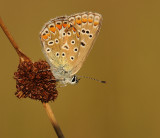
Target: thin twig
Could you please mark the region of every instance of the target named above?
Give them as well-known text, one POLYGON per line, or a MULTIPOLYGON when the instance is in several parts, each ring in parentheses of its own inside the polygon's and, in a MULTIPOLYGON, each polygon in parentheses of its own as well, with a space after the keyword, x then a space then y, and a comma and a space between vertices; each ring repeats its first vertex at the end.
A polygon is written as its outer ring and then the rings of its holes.
MULTIPOLYGON (((11 43, 12 45, 15 49, 18 55, 19 55, 20 61, 21 62, 28 60, 30 60, 26 55, 21 52, 17 44, 9 32, 7 28, 1 18, 0 16, 0 26, 7 37, 11 43)), ((43 105, 47 113, 53 127, 56 132, 56 133, 58 137, 59 138, 64 138, 63 134, 57 122, 51 109, 48 103, 43 103, 43 105)))
POLYGON ((57 134, 58 138, 64 138, 64 136, 57 122, 55 117, 49 104, 47 103, 43 103, 43 105, 47 113, 49 118, 52 125, 55 130, 56 134, 57 134))
POLYGON ((22 53, 17 44, 10 33, 9 32, 2 19, 1 18, 0 16, 0 25, 3 31, 11 43, 12 45, 15 49, 18 55, 19 55, 20 61, 29 60, 30 60, 26 55, 22 53))

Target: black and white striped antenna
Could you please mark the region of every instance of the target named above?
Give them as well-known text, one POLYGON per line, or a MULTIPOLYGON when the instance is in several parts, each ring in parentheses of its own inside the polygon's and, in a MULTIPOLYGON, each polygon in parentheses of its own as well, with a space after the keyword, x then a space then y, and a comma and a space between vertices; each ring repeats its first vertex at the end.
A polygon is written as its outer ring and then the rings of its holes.
POLYGON ((83 76, 79 76, 75 75, 79 78, 86 78, 92 80, 94 80, 101 83, 106 83, 106 81, 102 81, 91 77, 83 76))

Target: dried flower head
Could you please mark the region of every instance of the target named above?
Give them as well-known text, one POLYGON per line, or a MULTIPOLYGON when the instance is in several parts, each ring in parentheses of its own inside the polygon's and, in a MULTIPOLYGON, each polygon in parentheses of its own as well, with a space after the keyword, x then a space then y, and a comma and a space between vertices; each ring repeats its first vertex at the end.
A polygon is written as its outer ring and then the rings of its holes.
POLYGON ((34 63, 29 60, 25 60, 19 64, 17 72, 14 73, 14 78, 16 79, 16 83, 17 91, 15 94, 18 98, 24 98, 28 97, 32 99, 39 100, 42 102, 46 102, 53 101, 57 98, 58 93, 56 89, 56 81, 51 71, 50 72, 50 67, 48 63, 46 61, 42 61, 36 62, 34 63))
POLYGON ((33 63, 30 59, 29 57, 28 57, 21 51, 11 35, 10 34, 3 22, 1 18, 0 19, 0 26, 10 41, 12 45, 17 53, 19 57, 20 61, 17 72, 14 73, 14 77, 16 80, 17 86, 16 84, 17 90, 18 91, 14 94, 19 98, 24 98, 28 97, 32 99, 39 100, 44 103, 51 101, 55 101, 53 100, 57 97, 58 93, 56 89, 56 82, 55 78, 52 73, 51 73, 49 64, 47 62, 43 61, 41 61, 33 63))
POLYGON ((17 84, 17 92, 15 93, 18 98, 24 97, 26 98, 27 97, 38 100, 41 100, 46 111, 54 129, 56 133, 59 138, 64 138, 64 136, 59 126, 51 109, 48 103, 46 102, 51 101, 52 101, 57 97, 58 93, 56 89, 56 82, 54 77, 49 69, 49 66, 47 62, 43 61, 36 62, 34 63, 24 54, 21 51, 11 35, 10 34, 3 22, 0 16, 0 26, 10 41, 12 45, 15 49, 19 57, 20 61, 17 72, 15 72, 14 76, 16 80, 17 84))

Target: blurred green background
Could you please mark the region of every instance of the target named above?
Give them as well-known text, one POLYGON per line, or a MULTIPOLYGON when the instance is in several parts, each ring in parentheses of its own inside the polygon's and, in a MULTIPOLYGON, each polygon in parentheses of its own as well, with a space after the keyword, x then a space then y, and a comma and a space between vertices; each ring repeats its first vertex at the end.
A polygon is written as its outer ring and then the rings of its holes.
MULTIPOLYGON (((41 46, 39 38, 39 33, 44 24, 52 18, 59 16, 88 11, 94 11, 102 14, 103 18, 103 24, 98 38, 89 56, 78 74, 79 75, 89 76, 108 81, 106 85, 90 80, 82 79, 78 85, 59 88, 59 95, 55 102, 50 104, 66 138, 160 138, 160 58, 160 0, 154 0, 94 0, 90 1, 84 0, 76 1, 74 0, 62 1, 48 0, 43 1, 41 0, 0 0, 0 15, 16 41, 23 52, 36 62, 40 59, 45 59, 41 50, 41 46)), ((13 74, 16 70, 18 65, 18 57, 12 46, 0 28, 0 61, 1 65, 0 78, 0 138, 56 138, 56 134, 53 130, 46 113, 42 106, 41 102, 28 99, 19 99, 15 97, 14 92, 16 91, 15 82, 13 78, 13 74)))

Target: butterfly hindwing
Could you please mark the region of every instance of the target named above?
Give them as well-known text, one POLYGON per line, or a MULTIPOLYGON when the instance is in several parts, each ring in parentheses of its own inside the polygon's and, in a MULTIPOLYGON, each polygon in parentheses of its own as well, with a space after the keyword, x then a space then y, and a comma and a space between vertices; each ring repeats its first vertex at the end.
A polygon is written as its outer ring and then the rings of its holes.
MULTIPOLYGON (((72 74, 73 75, 77 73, 83 64, 83 63, 88 55, 98 35, 101 25, 102 20, 102 16, 100 14, 96 13, 89 12, 87 13, 76 14, 75 17, 74 15, 75 19, 74 25, 77 30, 80 34, 80 42, 78 58, 76 64, 74 64, 74 66, 71 72, 72 74)), ((71 18, 74 16, 69 17, 71 18)))

